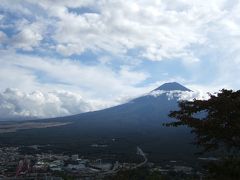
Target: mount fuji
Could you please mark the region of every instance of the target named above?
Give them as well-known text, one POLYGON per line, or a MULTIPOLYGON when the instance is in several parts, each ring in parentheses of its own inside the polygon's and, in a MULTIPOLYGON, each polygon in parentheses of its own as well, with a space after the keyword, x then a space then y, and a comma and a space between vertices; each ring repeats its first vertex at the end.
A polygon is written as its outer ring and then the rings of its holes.
POLYGON ((67 151, 77 151, 82 154, 87 153, 87 154, 100 152, 90 148, 91 144, 107 144, 107 153, 127 154, 137 146, 141 146, 149 155, 152 160, 165 157, 170 157, 180 159, 187 156, 188 158, 193 152, 193 146, 189 144, 192 140, 192 136, 189 129, 186 127, 180 127, 176 128, 163 126, 163 123, 174 121, 167 115, 172 111, 178 109, 178 101, 182 99, 182 95, 183 95, 192 91, 178 83, 175 82, 171 83, 166 83, 146 94, 130 101, 124 104, 102 110, 64 117, 40 120, 36 121, 45 122, 67 122, 66 125, 55 127, 36 129, 31 129, 19 131, 13 133, 3 134, 0 135, 0 142, 7 144, 23 144, 27 145, 38 144, 52 144, 67 151))

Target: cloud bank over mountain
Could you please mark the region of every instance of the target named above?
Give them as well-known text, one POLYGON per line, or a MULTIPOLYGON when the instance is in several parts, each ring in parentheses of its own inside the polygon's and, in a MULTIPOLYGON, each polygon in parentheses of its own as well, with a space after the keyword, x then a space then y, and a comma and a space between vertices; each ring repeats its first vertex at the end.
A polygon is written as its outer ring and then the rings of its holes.
POLYGON ((153 91, 146 95, 154 96, 152 97, 157 97, 164 94, 168 97, 168 101, 169 100, 176 98, 179 101, 192 101, 194 99, 207 99, 210 97, 207 94, 199 91, 183 91, 175 90, 169 91, 159 90, 155 90, 157 91, 153 91))

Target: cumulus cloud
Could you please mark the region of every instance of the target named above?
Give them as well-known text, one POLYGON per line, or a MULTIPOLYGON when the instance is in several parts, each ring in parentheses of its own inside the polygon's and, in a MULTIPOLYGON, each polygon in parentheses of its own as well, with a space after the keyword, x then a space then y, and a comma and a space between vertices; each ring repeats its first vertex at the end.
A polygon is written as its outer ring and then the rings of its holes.
POLYGON ((20 48, 24 50, 30 51, 31 50, 35 47, 39 46, 40 43, 43 39, 43 31, 44 25, 39 22, 37 22, 31 23, 25 20, 22 21, 17 24, 17 30, 18 30, 17 34, 14 35, 11 40, 11 44, 16 48, 20 48))
POLYGON ((25 50, 32 50, 32 46, 34 46, 38 45, 38 42, 42 40, 42 36, 40 34, 36 33, 29 29, 25 29, 23 30, 18 34, 14 37, 13 42, 15 47, 17 48, 21 48, 25 50))
POLYGON ((4 92, 0 93, 0 108, 1 120, 12 119, 21 117, 22 118, 39 118, 50 117, 63 116, 70 115, 93 110, 93 108, 90 103, 84 100, 79 94, 68 92, 61 91, 57 92, 53 92, 45 93, 39 91, 35 91, 30 93, 26 93, 16 89, 12 89, 8 88, 4 92))
MULTIPOLYGON (((214 16, 211 17, 207 16, 207 12, 203 12, 197 9, 189 9, 187 5, 183 12, 173 11, 165 7, 166 3, 149 2, 141 1, 137 2, 133 1, 117 1, 113 2, 109 1, 98 1, 96 4, 87 6, 90 10, 94 8, 95 12, 91 12, 79 13, 78 9, 70 12, 68 7, 59 5, 59 8, 45 7, 51 12, 55 12, 50 15, 58 18, 56 32, 53 36, 54 40, 58 42, 57 50, 62 49, 62 53, 66 55, 77 54, 89 49, 95 51, 101 50, 119 54, 125 54, 130 49, 140 49, 139 56, 151 60, 163 60, 163 59, 193 56, 189 51, 188 48, 191 44, 200 44, 204 43, 205 39, 204 35, 200 33, 201 24, 211 20, 214 16), (204 17, 199 20, 195 13, 200 13, 204 17), (174 27, 178 27, 177 31, 174 27), (189 19, 190 16, 194 19, 189 19)), ((214 10, 213 14, 217 16, 221 12, 215 12, 214 10)))
MULTIPOLYGON (((17 9, 24 14, 28 14, 23 10, 27 9, 31 15, 35 17, 33 23, 16 35, 16 46, 22 48, 29 50, 33 46, 37 46, 43 37, 34 24, 38 23, 39 19, 47 17, 51 23, 45 25, 54 29, 50 33, 48 38, 55 42, 55 50, 63 55, 68 56, 75 54, 80 54, 88 50, 96 52, 101 51, 106 51, 115 54, 125 54, 132 49, 139 49, 139 57, 155 61, 174 58, 186 59, 195 61, 199 60, 191 50, 191 45, 204 45, 207 41, 207 30, 206 25, 210 23, 214 23, 226 13, 222 7, 223 2, 205 3, 198 1, 194 3, 185 1, 178 1, 170 3, 166 1, 127 1, 120 0, 112 2, 101 0, 99 1, 33 1, 15 2, 14 4, 4 1, 5 7, 13 11, 17 9), (35 14, 36 9, 41 13, 35 14)), ((234 22, 227 23, 235 29, 234 22)), ((19 24, 16 24, 17 29, 19 24)))
POLYGON ((16 20, 13 27, 22 30, 15 33, 13 37, 13 42, 15 42, 15 47, 30 50, 34 47, 41 46, 44 38, 48 41, 53 42, 44 48, 61 54, 65 56, 70 56, 74 54, 81 54, 87 51, 91 51, 96 53, 103 52, 120 55, 127 55, 129 51, 133 50, 138 51, 137 58, 146 59, 153 61, 158 61, 172 59, 180 59, 187 64, 199 61, 209 48, 213 51, 223 51, 225 56, 231 53, 226 51, 225 46, 229 47, 229 45, 239 51, 239 48, 235 42, 239 40, 239 24, 240 19, 238 14, 240 6, 238 1, 234 1, 216 0, 209 2, 198 0, 193 2, 182 0, 172 2, 164 1, 127 1, 120 0, 112 2, 103 0, 95 1, 69 1, 65 0, 61 1, 31 1, 27 0, 23 1, 10 2, 6 0, 2 2, 2 8, 13 13, 17 12, 22 15, 18 17, 32 17, 31 21, 24 27, 16 20), (41 23, 42 19, 47 19, 48 23, 41 23), (42 24, 40 29, 39 24, 42 24))

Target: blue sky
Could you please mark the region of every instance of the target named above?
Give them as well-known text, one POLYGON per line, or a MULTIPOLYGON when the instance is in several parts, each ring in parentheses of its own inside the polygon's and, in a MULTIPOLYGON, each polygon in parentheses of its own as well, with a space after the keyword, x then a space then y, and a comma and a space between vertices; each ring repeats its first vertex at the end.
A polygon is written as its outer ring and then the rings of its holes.
POLYGON ((196 91, 201 95, 208 91, 213 92, 223 88, 239 89, 240 63, 240 2, 236 0, 231 1, 221 0, 204 1, 200 0, 193 1, 177 0, 170 3, 166 0, 115 1, 97 0, 64 0, 60 1, 52 0, 44 0, 40 1, 30 0, 16 1, 0 0, 0 90, 1 94, 0 105, 0 112, 2 116, 7 117, 21 116, 50 117, 77 113, 99 109, 125 102, 129 99, 148 92, 165 82, 176 81, 196 91), (78 108, 73 108, 74 104, 78 108))

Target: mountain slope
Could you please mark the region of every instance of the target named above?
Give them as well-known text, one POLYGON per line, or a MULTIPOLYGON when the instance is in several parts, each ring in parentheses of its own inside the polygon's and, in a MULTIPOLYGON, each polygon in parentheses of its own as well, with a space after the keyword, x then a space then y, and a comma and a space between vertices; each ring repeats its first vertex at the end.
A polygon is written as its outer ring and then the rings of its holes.
POLYGON ((127 103, 99 111, 85 113, 73 116, 50 119, 42 120, 45 121, 57 121, 72 122, 70 124, 63 126, 40 129, 25 130, 14 133, 0 135, 0 142, 8 144, 53 144, 59 148, 62 148, 66 150, 76 151, 82 154, 91 152, 98 153, 90 148, 91 144, 98 143, 105 143, 109 145, 106 152, 115 154, 118 153, 128 154, 133 151, 138 144, 146 151, 151 154, 150 158, 156 159, 168 156, 179 158, 183 158, 183 154, 187 152, 192 152, 192 148, 189 144, 191 141, 191 137, 188 129, 184 127, 176 128, 171 128, 162 126, 163 123, 172 121, 168 116, 170 111, 177 109, 178 105, 177 102, 182 92, 191 91, 178 83, 168 83, 161 86, 147 94, 138 98, 134 99, 127 103), (117 139, 117 141, 112 142, 112 139, 117 139))
POLYGON ((191 91, 180 84, 173 82, 175 83, 168 83, 164 84, 153 91, 145 95, 132 100, 130 102, 120 105, 103 110, 99 111, 82 114, 76 115, 71 117, 70 119, 76 121, 81 124, 85 119, 89 122, 96 121, 97 125, 97 122, 101 122, 100 126, 101 125, 107 126, 116 125, 119 127, 119 124, 126 128, 131 125, 139 126, 139 128, 143 128, 155 126, 162 125, 163 122, 168 122, 170 119, 168 115, 170 111, 177 109, 178 105, 178 97, 182 92, 191 91))
POLYGON ((166 83, 155 89, 153 91, 159 90, 170 91, 176 90, 181 91, 191 91, 191 90, 187 88, 176 82, 169 82, 171 83, 166 83))

